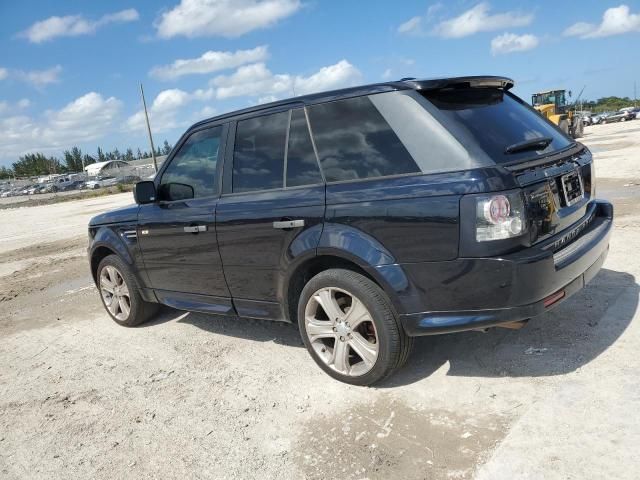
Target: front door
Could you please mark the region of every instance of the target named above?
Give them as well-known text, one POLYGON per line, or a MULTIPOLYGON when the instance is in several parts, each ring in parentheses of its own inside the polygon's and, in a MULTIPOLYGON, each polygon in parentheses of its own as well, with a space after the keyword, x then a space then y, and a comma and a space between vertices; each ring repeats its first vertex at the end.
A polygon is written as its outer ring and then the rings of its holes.
POLYGON ((315 252, 321 234, 325 205, 325 189, 309 133, 304 108, 290 110, 237 121, 232 159, 232 172, 225 176, 225 193, 221 198, 217 210, 217 232, 225 274, 238 314, 249 317, 275 319, 284 318, 279 306, 278 277, 285 272, 290 261, 303 252, 315 252))
POLYGON ((218 160, 222 158, 227 126, 221 125, 192 132, 182 143, 176 153, 169 158, 167 167, 160 171, 156 185, 158 199, 156 203, 140 206, 138 236, 146 270, 151 284, 160 300, 174 307, 223 313, 227 313, 232 310, 229 292, 224 279, 215 228, 216 207, 218 200, 220 166, 218 160))

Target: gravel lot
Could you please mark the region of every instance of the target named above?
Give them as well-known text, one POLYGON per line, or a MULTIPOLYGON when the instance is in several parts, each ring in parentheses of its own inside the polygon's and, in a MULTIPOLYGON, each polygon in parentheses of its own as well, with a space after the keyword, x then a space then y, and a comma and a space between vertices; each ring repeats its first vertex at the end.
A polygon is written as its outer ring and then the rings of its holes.
POLYGON ((91 281, 86 256, 86 222, 95 213, 132 202, 131 193, 45 206, 0 210, 0 478, 216 478, 269 479, 273 478, 538 479, 636 478, 640 457, 640 380, 640 332, 638 308, 640 265, 640 121, 587 128, 584 142, 593 149, 599 174, 598 195, 614 200, 617 214, 610 255, 602 271, 585 290, 520 331, 498 330, 419 338, 407 366, 378 388, 360 388, 339 384, 317 368, 304 349, 295 326, 165 310, 155 322, 136 329, 119 328, 104 312, 91 281))

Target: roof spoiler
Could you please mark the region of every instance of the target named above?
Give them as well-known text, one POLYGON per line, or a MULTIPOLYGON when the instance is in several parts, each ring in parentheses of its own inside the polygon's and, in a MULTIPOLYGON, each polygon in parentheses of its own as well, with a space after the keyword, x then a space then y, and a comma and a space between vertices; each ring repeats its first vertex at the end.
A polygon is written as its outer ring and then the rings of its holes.
POLYGON ((496 76, 466 76, 464 77, 456 77, 435 79, 417 80, 413 79, 402 82, 411 86, 417 90, 438 90, 446 88, 464 87, 479 88, 500 88, 504 90, 509 90, 514 86, 514 82, 511 78, 496 76))

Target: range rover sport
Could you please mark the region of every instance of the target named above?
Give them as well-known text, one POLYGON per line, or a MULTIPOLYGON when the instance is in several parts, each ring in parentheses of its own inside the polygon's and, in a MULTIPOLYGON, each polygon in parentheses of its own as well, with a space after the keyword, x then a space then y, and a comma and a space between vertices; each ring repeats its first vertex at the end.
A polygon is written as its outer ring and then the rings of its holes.
POLYGON ((134 190, 135 205, 95 216, 89 225, 91 271, 108 314, 120 325, 135 326, 151 318, 160 304, 184 310, 297 323, 303 340, 313 360, 335 379, 358 385, 374 384, 402 365, 409 355, 412 337, 500 326, 516 327, 554 307, 582 288, 599 270, 607 254, 613 214, 612 204, 595 199, 595 178, 591 152, 551 124, 510 91, 514 81, 501 77, 484 76, 389 82, 293 98, 226 114, 194 124, 181 138, 153 180, 136 183, 134 190))

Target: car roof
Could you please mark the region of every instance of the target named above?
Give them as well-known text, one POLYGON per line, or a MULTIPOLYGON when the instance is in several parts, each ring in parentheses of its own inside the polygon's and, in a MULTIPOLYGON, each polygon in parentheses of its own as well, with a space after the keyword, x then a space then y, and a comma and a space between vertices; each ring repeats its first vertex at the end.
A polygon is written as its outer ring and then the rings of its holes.
POLYGON ((305 106, 359 96, 402 90, 417 90, 421 91, 436 90, 451 87, 469 86, 478 87, 495 87, 507 90, 513 87, 515 82, 511 78, 500 76, 488 76, 468 76, 433 78, 426 79, 404 78, 400 80, 365 85, 317 93, 289 98, 229 112, 196 123, 188 130, 213 122, 232 117, 240 116, 288 105, 295 106, 305 106))

